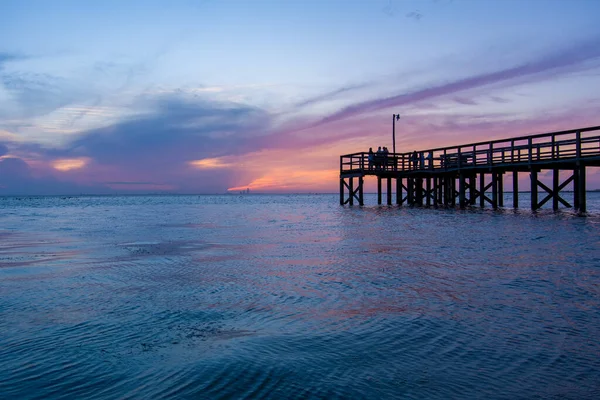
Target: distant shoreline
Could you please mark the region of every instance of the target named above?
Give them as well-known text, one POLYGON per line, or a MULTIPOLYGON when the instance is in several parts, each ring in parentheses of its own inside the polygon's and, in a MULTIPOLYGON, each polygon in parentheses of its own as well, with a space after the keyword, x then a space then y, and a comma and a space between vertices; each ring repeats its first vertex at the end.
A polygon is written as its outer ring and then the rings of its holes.
MULTIPOLYGON (((283 193, 255 192, 251 193, 126 193, 104 194, 0 194, 0 198, 29 197, 27 198, 42 197, 61 197, 65 198, 84 197, 115 197, 124 196, 131 197, 154 196, 189 196, 238 196, 242 197, 251 196, 283 196, 298 195, 303 196, 326 195, 337 195, 340 193, 332 192, 305 192, 283 193)), ((588 193, 600 193, 600 189, 592 189, 585 191, 588 193)), ((378 192, 365 192, 365 194, 376 195, 378 192)), ((572 193, 574 192, 571 190, 564 190, 561 192, 572 193)), ((519 191, 519 193, 531 193, 531 191, 519 191)), ((512 194, 512 191, 504 191, 505 194, 512 194)))

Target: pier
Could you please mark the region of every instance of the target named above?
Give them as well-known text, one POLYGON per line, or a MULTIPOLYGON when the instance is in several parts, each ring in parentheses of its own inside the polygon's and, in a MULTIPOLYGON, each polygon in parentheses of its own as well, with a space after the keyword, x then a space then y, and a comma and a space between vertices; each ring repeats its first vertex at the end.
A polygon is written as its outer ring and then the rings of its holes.
POLYGON ((399 205, 440 206, 478 206, 504 207, 504 174, 512 174, 512 207, 519 208, 519 173, 528 173, 530 177, 531 209, 536 210, 551 201, 554 210, 562 206, 575 209, 581 212, 586 212, 586 167, 600 167, 600 126, 466 144, 462 145, 421 150, 403 153, 374 154, 370 160, 368 151, 340 156, 340 205, 364 205, 364 181, 370 176, 377 178, 377 194, 378 204, 382 204, 382 182, 386 187, 386 203, 399 205), (546 185, 538 177, 545 171, 552 171, 552 184, 546 185), (572 199, 567 199, 566 186, 572 183, 572 199))

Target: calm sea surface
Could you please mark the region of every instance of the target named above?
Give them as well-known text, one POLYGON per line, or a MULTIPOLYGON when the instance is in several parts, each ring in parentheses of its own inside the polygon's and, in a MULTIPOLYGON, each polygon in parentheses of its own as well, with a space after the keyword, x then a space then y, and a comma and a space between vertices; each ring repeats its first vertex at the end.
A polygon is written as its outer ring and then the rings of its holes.
MULTIPOLYGON (((546 398, 600 399, 600 193, 588 194, 589 215, 583 218, 568 211, 469 210, 375 206, 340 208, 337 195, 259 196, 0 197, 0 399, 222 398, 482 398, 489 399, 546 398)), ((375 198, 368 194, 366 204, 376 204, 375 198)))

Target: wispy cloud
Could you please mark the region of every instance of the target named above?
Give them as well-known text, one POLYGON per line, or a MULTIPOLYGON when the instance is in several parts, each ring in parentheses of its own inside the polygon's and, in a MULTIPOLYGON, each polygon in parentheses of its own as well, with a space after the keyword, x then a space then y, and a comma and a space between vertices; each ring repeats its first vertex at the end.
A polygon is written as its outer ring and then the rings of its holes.
POLYGON ((4 65, 10 62, 26 60, 30 57, 22 54, 14 53, 0 52, 0 72, 4 67, 4 65))
POLYGON ((370 82, 363 83, 345 86, 329 92, 316 96, 307 99, 300 102, 295 105, 295 107, 303 107, 331 100, 337 98, 342 94, 347 94, 370 86, 373 84, 370 82))
POLYGON ((532 81, 549 78, 556 75, 569 73, 590 68, 597 68, 600 60, 600 38, 595 38, 566 49, 561 49, 516 66, 509 67, 492 72, 480 74, 437 85, 433 85, 406 93, 394 96, 357 103, 346 107, 320 120, 317 124, 323 124, 391 107, 403 105, 447 95, 451 95, 472 89, 484 87, 488 85, 499 84, 510 85, 513 81, 525 79, 532 81))

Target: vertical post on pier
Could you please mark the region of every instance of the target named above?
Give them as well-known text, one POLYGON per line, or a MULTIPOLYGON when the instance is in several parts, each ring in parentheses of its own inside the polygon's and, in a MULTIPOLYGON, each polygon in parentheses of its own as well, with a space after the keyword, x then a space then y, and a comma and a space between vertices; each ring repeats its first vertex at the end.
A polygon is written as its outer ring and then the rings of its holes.
POLYGON ((433 203, 434 207, 437 207, 438 205, 438 189, 439 191, 438 177, 434 175, 433 180, 433 203))
POLYGON ((584 164, 578 167, 579 173, 578 191, 579 195, 579 211, 585 213, 586 211, 586 173, 584 164))
POLYGON ((387 179, 387 186, 386 190, 387 200, 387 205, 392 205, 392 179, 393 178, 389 177, 387 179))
POLYGON ((485 175, 482 171, 479 176, 480 180, 479 187, 480 196, 479 194, 480 206, 482 209, 485 205, 485 175))
POLYGON ((354 205, 354 179, 355 178, 351 177, 349 179, 349 205, 354 205))
POLYGON ((491 174, 492 182, 492 205, 495 210, 498 206, 498 173, 494 172, 491 174))
POLYGON ((579 169, 576 167, 573 171, 573 184, 574 204, 574 208, 578 211, 580 206, 579 179, 579 169))
POLYGON ((476 180, 474 175, 470 175, 469 178, 469 203, 470 205, 474 205, 476 200, 475 197, 475 182, 476 180))
POLYGON ((459 204, 460 208, 464 208, 466 205, 466 198, 465 200, 466 194, 465 181, 465 177, 463 172, 461 172, 459 176, 459 204))
POLYGON ((445 206, 447 205, 446 196, 446 177, 444 176, 440 176, 439 181, 439 201, 441 205, 445 206))
POLYGON ((431 177, 428 176, 426 179, 426 204, 427 206, 431 206, 431 177))
POLYGON ((448 205, 447 194, 447 177, 445 176, 440 178, 440 201, 442 205, 446 206, 448 205))
POLYGON ((364 178, 365 177, 361 176, 359 178, 359 205, 362 206, 364 205, 364 178))
POLYGON ((559 206, 559 175, 560 171, 558 168, 554 168, 553 171, 553 175, 552 198, 553 210, 558 210, 559 206))
POLYGON ((381 205, 382 203, 382 190, 381 177, 379 176, 377 176, 377 197, 378 205, 381 205))
POLYGON ((402 203, 402 181, 400 177, 397 177, 396 180, 396 203, 397 205, 401 205, 402 203))
POLYGON ((581 212, 586 212, 586 176, 585 165, 581 165, 580 159, 582 151, 581 142, 581 132, 577 130, 576 135, 576 165, 577 165, 575 174, 577 177, 577 187, 573 188, 577 192, 578 200, 578 210, 581 212))
POLYGON ((504 202, 503 183, 503 172, 499 172, 498 175, 498 181, 497 179, 498 187, 498 206, 500 207, 504 207, 504 202))
POLYGON ((344 178, 340 178, 340 205, 344 205, 344 178))
POLYGON ((535 211, 538 207, 538 182, 537 175, 538 177, 538 172, 536 169, 532 169, 530 176, 531 176, 531 209, 535 211))
POLYGON ((514 170, 516 171, 513 171, 513 208, 517 209, 518 207, 518 171, 514 170))

